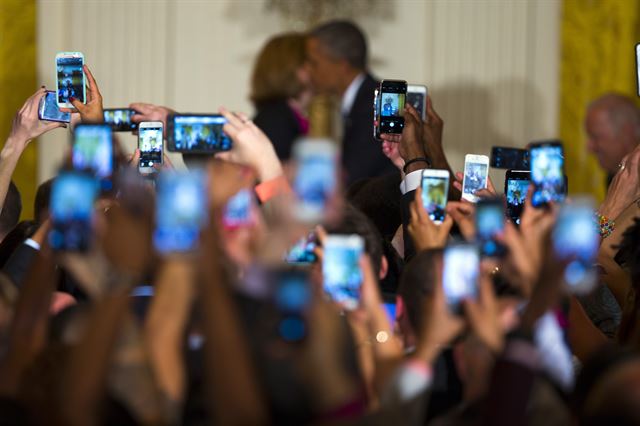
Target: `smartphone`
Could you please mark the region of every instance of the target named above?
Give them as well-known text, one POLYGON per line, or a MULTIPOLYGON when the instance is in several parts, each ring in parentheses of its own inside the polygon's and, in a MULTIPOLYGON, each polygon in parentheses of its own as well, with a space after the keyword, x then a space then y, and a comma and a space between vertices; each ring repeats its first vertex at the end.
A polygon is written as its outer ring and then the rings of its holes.
POLYGON ((291 342, 297 342, 303 340, 307 333, 307 325, 305 313, 312 299, 311 287, 309 275, 308 271, 298 269, 294 269, 289 267, 272 272, 273 280, 273 299, 279 314, 279 318, 277 324, 278 334, 284 341, 291 342))
POLYGON ((285 255, 285 262, 290 264, 303 265, 309 265, 315 263, 317 259, 315 252, 315 248, 317 247, 315 232, 310 232, 308 235, 300 239, 285 255))
POLYGON ((227 121, 222 115, 216 114, 173 114, 168 117, 167 124, 167 147, 169 151, 175 152, 190 153, 211 154, 217 152, 230 150, 232 146, 232 141, 223 131, 223 127, 227 121))
POLYGON ((57 103, 59 108, 74 108, 69 99, 73 97, 83 103, 85 103, 86 95, 86 79, 83 68, 84 64, 84 55, 80 52, 59 52, 56 56, 56 68, 57 76, 56 81, 57 103))
POLYGON ((226 228, 235 228, 252 225, 254 222, 254 206, 253 191, 246 188, 244 188, 230 198, 225 205, 223 216, 223 223, 226 228))
POLYGON ((56 91, 46 91, 44 96, 41 98, 38 111, 39 117, 40 120, 60 122, 69 123, 71 119, 71 114, 69 113, 61 112, 57 104, 56 91))
POLYGON ((636 60, 637 76, 638 92, 638 96, 640 96, 640 43, 638 43, 635 48, 636 50, 636 60))
POLYGON ((594 219, 594 201, 590 198, 575 198, 571 203, 564 203, 561 207, 552 234, 553 248, 558 259, 570 261, 565 270, 564 275, 565 281, 574 293, 588 293, 597 284, 597 275, 594 267, 600 243, 600 236, 598 226, 594 219))
POLYGON ((207 221, 208 202, 205 173, 200 170, 193 170, 188 172, 160 173, 156 187, 156 225, 153 237, 154 245, 157 251, 162 254, 191 252, 198 248, 201 230, 207 221))
POLYGON ((379 88, 374 88, 373 109, 373 118, 374 116, 373 125, 373 136, 376 141, 381 141, 380 124, 380 113, 379 109, 380 101, 380 93, 379 88))
POLYGON ((64 171, 55 178, 52 185, 50 206, 52 229, 49 233, 48 239, 52 248, 56 250, 69 251, 88 251, 92 236, 92 224, 94 208, 94 204, 99 192, 99 185, 96 179, 91 175, 74 171, 64 171))
POLYGON ((444 251, 443 274, 443 287, 446 301, 449 308, 453 313, 462 314, 462 302, 466 299, 476 299, 478 294, 478 282, 480 263, 480 255, 476 245, 463 243, 456 243, 446 247, 444 251))
POLYGON ((427 87, 423 85, 417 85, 409 84, 407 89, 406 102, 411 105, 419 113, 422 120, 425 121, 426 119, 426 107, 427 91, 427 87))
POLYGON ((352 235, 330 235, 326 237, 323 247, 324 251, 322 266, 325 292, 336 302, 348 310, 352 310, 358 308, 363 275, 359 263, 364 250, 364 242, 363 238, 354 234, 352 235))
POLYGON ((104 123, 110 125, 113 131, 117 132, 122 131, 133 131, 138 128, 138 124, 132 121, 132 117, 136 114, 135 110, 128 108, 109 108, 104 110, 104 123))
POLYGON ((421 186, 422 192, 422 201, 424 207, 432 221, 436 223, 440 223, 444 220, 446 212, 445 210, 448 198, 450 173, 446 170, 425 169, 422 174, 421 186))
POLYGON ((156 169, 152 166, 163 164, 163 123, 159 121, 155 122, 141 122, 139 126, 138 137, 138 147, 140 151, 140 158, 138 168, 139 172, 143 174, 155 173, 156 169))
POLYGON ((525 149, 514 148, 510 147, 497 147, 493 146, 491 154, 491 167, 499 169, 529 170, 529 151, 525 149))
POLYGON ((505 177, 505 187, 504 191, 506 198, 506 215, 515 225, 519 226, 530 183, 530 172, 527 170, 507 170, 505 177))
POLYGON ((488 183, 489 165, 489 157, 482 155, 467 154, 465 157, 465 161, 462 194, 462 198, 475 203, 479 198, 475 195, 476 191, 487 188, 488 183))
POLYGON ((299 220, 316 223, 324 219, 327 204, 336 191, 337 185, 337 146, 327 139, 306 139, 298 142, 294 145, 293 150, 296 168, 293 186, 298 201, 295 208, 295 214, 299 220))
POLYGON ((107 125, 101 124, 80 124, 75 127, 73 135, 72 158, 72 165, 75 170, 91 172, 100 179, 103 191, 111 189, 111 182, 110 178, 113 172, 114 156, 112 136, 111 128, 107 125))
POLYGON ((545 141, 537 143, 530 144, 530 162, 531 180, 534 186, 534 191, 532 197, 532 206, 537 207, 546 205, 550 203, 558 203, 563 201, 565 197, 564 156, 562 144, 558 141, 545 141))
POLYGON ((380 125, 380 132, 390 134, 401 134, 404 127, 404 110, 407 91, 407 85, 406 81, 396 80, 383 80, 380 84, 380 103, 379 107, 380 125))
POLYGON ((505 220, 505 210, 502 198, 490 198, 480 199, 476 205, 475 215, 476 237, 480 251, 481 256, 488 257, 500 257, 504 255, 506 251, 505 246, 497 241, 496 237, 504 232, 505 220))

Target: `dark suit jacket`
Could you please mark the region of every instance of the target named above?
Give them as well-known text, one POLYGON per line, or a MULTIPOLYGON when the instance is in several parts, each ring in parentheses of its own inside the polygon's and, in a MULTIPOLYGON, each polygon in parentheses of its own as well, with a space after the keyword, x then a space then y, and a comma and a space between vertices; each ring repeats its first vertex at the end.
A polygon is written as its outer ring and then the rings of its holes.
POLYGON ((371 75, 367 74, 357 93, 350 112, 344 119, 342 151, 342 161, 347 175, 346 180, 348 186, 359 179, 378 176, 395 171, 395 168, 389 159, 382 154, 381 143, 373 139, 373 98, 374 90, 379 84, 371 75))
POLYGON ((290 159, 292 146, 295 140, 302 134, 302 130, 294 112, 285 100, 268 102, 258 105, 256 114, 253 120, 256 125, 266 134, 272 142, 278 156, 283 161, 290 159))

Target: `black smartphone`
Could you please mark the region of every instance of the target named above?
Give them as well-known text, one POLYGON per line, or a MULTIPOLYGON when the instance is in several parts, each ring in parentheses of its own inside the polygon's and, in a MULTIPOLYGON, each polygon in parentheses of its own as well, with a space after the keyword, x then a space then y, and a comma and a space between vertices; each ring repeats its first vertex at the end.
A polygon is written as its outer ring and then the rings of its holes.
POLYGON ((504 191, 506 199, 506 215, 515 225, 519 226, 522 213, 531 180, 531 173, 527 170, 507 170, 505 177, 505 187, 504 191))
POLYGON ((564 155, 562 143, 556 140, 532 143, 530 146, 530 162, 531 180, 534 186, 534 192, 532 198, 532 206, 538 207, 553 203, 561 202, 565 199, 566 191, 566 183, 564 171, 564 155))
POLYGON ((38 111, 40 120, 60 122, 69 123, 71 119, 71 113, 61 112, 58 106, 57 100, 57 96, 55 91, 46 91, 44 96, 41 98, 38 111))
POLYGON ((504 169, 525 170, 529 169, 529 151, 525 149, 514 148, 510 147, 501 147, 493 146, 491 154, 491 167, 499 169, 504 169))
POLYGON ((52 229, 48 236, 51 247, 56 250, 73 251, 87 251, 90 245, 92 234, 92 221, 94 209, 94 204, 99 192, 99 184, 95 177, 88 174, 72 171, 66 171, 59 174, 53 182, 51 195, 50 208, 52 224, 52 229))
POLYGON ((278 313, 277 332, 281 339, 287 342, 298 342, 304 339, 307 334, 307 325, 305 312, 311 301, 312 297, 310 280, 308 271, 289 267, 284 267, 271 271, 273 294, 273 300, 278 313))
POLYGON ((380 102, 379 106, 380 130, 381 134, 401 134, 404 127, 404 112, 407 90, 407 82, 399 80, 383 80, 380 84, 380 102))
POLYGON ((135 110, 128 108, 109 108, 104 110, 104 123, 110 125, 113 131, 133 131, 138 128, 138 124, 132 121, 132 117, 136 114, 135 110))
POLYGON ((222 115, 216 114, 173 114, 168 117, 167 124, 167 149, 172 152, 210 154, 221 151, 227 151, 231 149, 232 145, 232 141, 223 131, 223 127, 227 121, 222 115))
POLYGON ((506 251, 505 246, 496 240, 496 236, 504 232, 505 220, 505 211, 502 198, 483 198, 477 201, 475 214, 476 232, 476 237, 480 250, 480 254, 485 257, 500 257, 504 255, 506 251))

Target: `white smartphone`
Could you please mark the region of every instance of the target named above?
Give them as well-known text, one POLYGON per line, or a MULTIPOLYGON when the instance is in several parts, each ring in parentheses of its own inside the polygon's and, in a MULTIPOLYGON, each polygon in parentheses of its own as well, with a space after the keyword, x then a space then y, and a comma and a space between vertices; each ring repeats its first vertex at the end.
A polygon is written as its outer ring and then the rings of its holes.
POLYGON ((487 188, 488 183, 489 165, 489 157, 484 155, 467 154, 465 157, 465 161, 462 194, 462 198, 471 202, 475 202, 479 199, 475 194, 478 190, 487 188))
POLYGON ((143 122, 139 123, 138 132, 138 147, 140 151, 140 158, 138 168, 140 173, 145 174, 156 172, 154 165, 163 165, 163 122, 153 122, 143 122))
POLYGON ((444 220, 446 206, 448 198, 450 173, 446 170, 425 169, 422 174, 422 180, 421 184, 423 205, 432 221, 438 224, 444 220))
POLYGON ((80 52, 59 52, 56 56, 56 83, 57 103, 59 108, 74 108, 69 99, 74 98, 86 104, 86 79, 83 68, 84 64, 84 55, 80 52))
POLYGON ((417 110, 421 117, 424 122, 426 118, 426 109, 427 91, 427 87, 423 85, 419 85, 409 84, 407 90, 407 103, 413 106, 417 110))
POLYGON ((295 213, 301 221, 318 222, 325 218, 327 204, 337 189, 337 146, 328 139, 317 139, 309 138, 300 141, 293 147, 296 169, 293 187, 298 200, 295 213))

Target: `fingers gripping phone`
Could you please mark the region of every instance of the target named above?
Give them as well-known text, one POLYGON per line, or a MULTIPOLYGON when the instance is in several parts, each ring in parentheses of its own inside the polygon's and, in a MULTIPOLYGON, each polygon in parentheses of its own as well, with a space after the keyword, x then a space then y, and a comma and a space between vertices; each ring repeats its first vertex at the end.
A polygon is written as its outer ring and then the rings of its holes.
POLYGON ((380 133, 397 134, 401 134, 404 127, 404 112, 407 90, 407 85, 406 81, 396 80, 383 80, 380 84, 380 101, 379 106, 380 128, 380 133))
POLYGON ((465 157, 465 161, 463 182, 462 189, 462 198, 471 202, 475 202, 479 199, 475 194, 477 190, 486 189, 488 184, 489 164, 489 157, 482 155, 467 154, 465 157))
POLYGON ((415 85, 412 84, 408 85, 406 101, 409 104, 416 110, 424 122, 426 119, 426 107, 427 91, 427 87, 423 85, 415 85))
POLYGON ((523 171, 519 170, 507 170, 505 178, 505 187, 504 191, 506 196, 506 216, 516 225, 520 225, 520 220, 526 199, 530 182, 530 172, 527 170, 523 171))
POLYGON ((445 217, 445 211, 448 198, 449 184, 450 175, 448 170, 444 170, 424 169, 422 176, 422 182, 421 184, 423 205, 432 221, 436 223, 441 223, 445 217))
POLYGON ((67 251, 86 251, 90 246, 92 234, 92 223, 95 201, 99 192, 99 185, 97 180, 91 175, 74 171, 67 171, 59 174, 53 182, 51 195, 50 208, 52 224, 52 229, 47 237, 53 249, 67 251))
POLYGON ((86 79, 83 68, 84 64, 84 55, 80 52, 61 52, 56 55, 56 70, 57 74, 56 81, 57 103, 59 108, 74 108, 69 99, 74 98, 86 104, 86 79))
POLYGON ((336 302, 341 305, 346 309, 351 310, 355 309, 359 305, 360 295, 360 290, 362 283, 363 275, 359 263, 360 258, 364 250, 364 242, 361 236, 355 235, 329 235, 325 240, 323 247, 324 251, 322 266, 325 292, 336 302))
POLYGON ((443 284, 444 292, 448 307, 453 313, 462 314, 462 302, 466 299, 476 299, 478 292, 478 282, 480 263, 480 257, 479 252, 476 246, 472 244, 456 243, 446 247, 444 251, 443 276, 443 284))
POLYGON ((61 112, 57 104, 56 91, 46 91, 45 95, 41 98, 39 106, 39 119, 42 120, 69 123, 71 119, 71 114, 69 113, 61 112))
POLYGON ((538 207, 553 203, 562 202, 565 197, 564 153, 561 142, 557 141, 546 141, 544 142, 534 143, 530 145, 531 180, 534 186, 534 191, 532 197, 532 206, 538 207))
POLYGON ((475 213, 476 229, 476 236, 482 257, 499 257, 504 255, 506 251, 504 245, 497 241, 496 237, 504 232, 505 213, 502 198, 492 198, 488 199, 480 199, 477 204, 475 213))
POLYGON ((163 165, 163 122, 142 122, 139 124, 138 139, 138 147, 140 151, 140 158, 138 167, 139 173, 146 174, 157 172, 153 165, 163 165))

